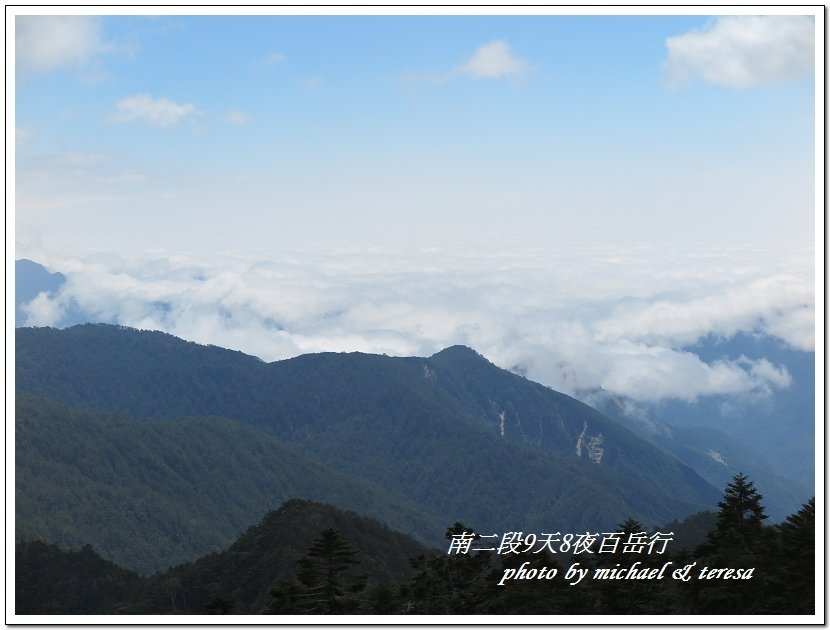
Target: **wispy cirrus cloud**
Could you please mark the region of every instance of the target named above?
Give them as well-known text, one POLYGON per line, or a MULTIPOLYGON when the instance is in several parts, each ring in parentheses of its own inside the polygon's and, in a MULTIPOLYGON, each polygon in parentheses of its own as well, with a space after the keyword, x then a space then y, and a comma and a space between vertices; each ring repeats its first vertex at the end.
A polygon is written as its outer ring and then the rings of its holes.
POLYGON ((226 122, 231 125, 242 125, 248 123, 250 120, 250 116, 245 112, 241 110, 237 109, 230 109, 227 113, 225 117, 226 122))
POLYGON ((815 41, 815 25, 813 16, 735 16, 717 18, 705 27, 666 39, 668 55, 664 65, 665 78, 670 85, 678 87, 687 85, 695 78, 719 86, 737 89, 750 88, 793 80, 813 73, 815 41))
POLYGON ((403 81, 407 84, 427 83, 442 84, 465 76, 479 80, 515 80, 523 78, 531 69, 530 64, 525 60, 515 55, 506 41, 502 40, 493 40, 478 47, 468 59, 449 70, 435 73, 406 73, 403 81))
POLYGON ((269 72, 286 63, 287 57, 284 53, 277 51, 272 51, 266 55, 257 58, 251 61, 248 69, 253 72, 269 72))
POLYGON ((116 105, 116 111, 110 115, 110 122, 127 124, 137 122, 142 122, 151 126, 160 128, 174 126, 184 119, 197 113, 195 105, 191 103, 177 103, 169 98, 161 97, 157 98, 145 93, 124 97, 116 105))
POLYGON ((230 108, 224 114, 206 112, 199 109, 192 103, 180 103, 165 97, 155 97, 146 93, 142 93, 122 98, 115 106, 115 111, 110 113, 107 119, 112 123, 121 124, 142 123, 155 128, 171 128, 188 119, 201 115, 207 114, 208 119, 214 123, 227 124, 233 126, 246 125, 250 120, 250 114, 238 108, 230 108))
POLYGON ((283 64, 286 60, 286 55, 280 52, 272 52, 264 58, 261 63, 264 68, 274 67, 283 64))
MULTIPOLYGON (((108 152, 67 150, 60 152, 37 156, 22 154, 17 156, 15 212, 19 221, 54 222, 58 216, 67 221, 64 227, 77 223, 81 216, 88 218, 91 212, 94 216, 109 207, 122 207, 137 189, 142 188, 151 178, 149 174, 128 166, 108 152)), ((26 229, 31 230, 33 226, 29 225, 26 229)))
POLYGON ((250 68, 253 70, 270 70, 284 64, 288 58, 282 52, 274 51, 255 61, 250 68))

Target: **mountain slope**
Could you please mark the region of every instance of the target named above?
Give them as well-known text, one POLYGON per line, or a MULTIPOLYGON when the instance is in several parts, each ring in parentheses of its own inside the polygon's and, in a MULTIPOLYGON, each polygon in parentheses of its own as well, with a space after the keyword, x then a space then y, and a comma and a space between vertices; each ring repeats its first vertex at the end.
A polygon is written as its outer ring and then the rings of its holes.
POLYGON ((288 498, 298 496, 327 501, 375 517, 420 536, 424 540, 437 539, 445 526, 439 517, 401 497, 394 496, 371 483, 334 470, 283 445, 272 436, 233 420, 218 418, 190 418, 172 421, 150 420, 140 422, 128 416, 71 407, 21 395, 16 402, 15 428, 16 454, 15 481, 17 538, 46 540, 76 548, 89 543, 108 560, 147 574, 225 547, 248 524, 288 498))
POLYGON ((297 560, 303 557, 321 531, 334 528, 358 553, 356 571, 368 575, 368 586, 394 582, 406 582, 413 572, 409 559, 431 552, 415 540, 372 519, 322 503, 291 499, 249 527, 231 544, 218 551, 152 576, 144 578, 103 559, 90 545, 78 551, 69 551, 38 541, 20 542, 16 545, 15 614, 206 614, 212 598, 220 596, 232 605, 233 614, 259 614, 269 600, 269 588, 280 580, 292 580, 295 576, 297 560))
POLYGON ((389 529, 375 520, 325 504, 301 500, 290 500, 249 528, 226 550, 171 569, 163 574, 149 578, 132 604, 121 607, 121 612, 134 614, 168 612, 203 614, 212 596, 223 595, 233 602, 235 614, 260 613, 269 600, 269 588, 281 580, 294 580, 297 561, 302 558, 320 532, 326 529, 334 529, 358 552, 356 572, 368 574, 370 585, 409 579, 412 571, 409 559, 428 552, 427 548, 408 536, 389 529))
POLYGON ((649 483, 661 480, 661 487, 670 488, 675 497, 692 502, 705 502, 717 500, 717 490, 676 459, 657 451, 624 426, 577 400, 495 366, 468 348, 456 346, 444 350, 424 361, 424 369, 431 381, 476 412, 475 417, 486 429, 508 441, 532 447, 543 452, 572 455, 600 466, 605 466, 627 477, 649 483))
POLYGON ((15 615, 65 615, 84 614, 89 615, 112 614, 119 603, 134 596, 142 581, 139 575, 105 560, 88 545, 77 551, 66 551, 55 545, 49 545, 39 541, 20 541, 15 546, 15 615))
POLYGON ((372 482, 395 496, 403 496, 429 513, 446 515, 447 524, 458 519, 492 532, 553 527, 575 531, 610 527, 630 516, 652 525, 713 506, 719 493, 687 468, 583 404, 501 370, 467 350, 462 351, 475 360, 459 369, 446 366, 441 353, 430 359, 384 357, 357 353, 307 355, 270 364, 237 352, 185 342, 167 334, 88 324, 67 329, 17 329, 17 391, 130 414, 140 418, 166 418, 183 415, 222 415, 266 431, 298 451, 348 475, 372 482), (454 391, 435 384, 459 380, 462 372, 481 385, 479 394, 503 404, 507 395, 529 424, 542 423, 542 443, 503 437, 470 399, 471 384, 458 385, 454 391), (607 454, 598 462, 577 453, 582 431, 583 453, 591 453, 591 444, 601 434, 607 454), (502 387, 512 388, 506 395, 496 391, 502 387), (553 448, 561 438, 562 448, 553 448))
POLYGON ((773 521, 780 521, 787 515, 799 509, 814 492, 797 480, 781 476, 764 458, 741 441, 714 427, 672 426, 629 400, 603 392, 595 392, 590 401, 606 415, 617 420, 648 441, 661 448, 692 468, 713 485, 724 486, 738 473, 744 473, 750 476, 763 491, 764 503, 773 521))
POLYGON ((815 353, 789 348, 777 339, 760 335, 739 334, 727 340, 706 337, 691 349, 705 360, 765 360, 774 365, 784 367, 791 378, 788 386, 770 392, 758 392, 743 397, 717 396, 705 397, 693 402, 666 400, 652 406, 654 414, 673 426, 717 428, 761 455, 777 475, 795 479, 808 489, 815 486, 816 364, 815 353))

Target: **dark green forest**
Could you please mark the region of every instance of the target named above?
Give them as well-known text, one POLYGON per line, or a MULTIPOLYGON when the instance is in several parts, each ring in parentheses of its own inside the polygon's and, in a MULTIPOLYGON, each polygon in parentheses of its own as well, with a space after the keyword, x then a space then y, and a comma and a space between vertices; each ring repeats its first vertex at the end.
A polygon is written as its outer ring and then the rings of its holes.
MULTIPOLYGON (((102 559, 88 546, 75 553, 36 541, 18 542, 16 550, 16 610, 17 614, 458 614, 595 614, 599 615, 684 614, 753 615, 814 614, 815 522, 813 500, 778 525, 767 525, 762 499, 751 480, 738 474, 726 488, 712 529, 705 533, 699 526, 712 520, 693 517, 685 524, 687 541, 700 541, 691 548, 671 540, 663 553, 627 553, 624 544, 607 553, 569 553, 532 550, 526 545, 511 552, 475 551, 447 554, 451 540, 466 536, 480 542, 474 528, 458 522, 447 529, 444 549, 429 549, 371 519, 309 501, 291 500, 250 528, 228 549, 145 578, 102 559), (652 577, 671 562, 661 579, 598 579, 596 570, 631 567, 635 562, 637 571, 651 571, 652 577), (535 576, 542 570, 558 569, 553 579, 504 579, 509 570, 535 576), (564 576, 564 571, 577 560, 588 576, 573 586, 564 576), (727 579, 716 569, 749 570, 750 579, 727 579), (692 565, 688 581, 671 578, 671 571, 692 565)), ((621 533, 620 541, 642 539, 651 532, 635 519, 625 519, 612 531, 621 533)))
POLYGON ((16 463, 16 529, 19 536, 64 544, 75 549, 93 540, 96 550, 108 559, 145 575, 226 547, 244 528, 272 507, 294 496, 329 502, 370 515, 397 528, 414 532, 423 540, 441 527, 439 518, 365 480, 335 470, 280 443, 275 438, 236 421, 220 418, 185 418, 172 421, 147 420, 139 422, 129 416, 73 408, 47 400, 18 395, 15 419, 16 463))

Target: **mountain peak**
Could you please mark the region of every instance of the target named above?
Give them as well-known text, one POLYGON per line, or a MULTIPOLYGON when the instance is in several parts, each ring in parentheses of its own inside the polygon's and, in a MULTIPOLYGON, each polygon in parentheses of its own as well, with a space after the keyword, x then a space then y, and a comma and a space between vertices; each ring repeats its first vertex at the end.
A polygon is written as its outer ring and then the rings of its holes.
POLYGON ((434 354, 431 358, 457 358, 480 359, 484 359, 483 355, 477 352, 473 349, 467 346, 461 345, 452 345, 434 354))

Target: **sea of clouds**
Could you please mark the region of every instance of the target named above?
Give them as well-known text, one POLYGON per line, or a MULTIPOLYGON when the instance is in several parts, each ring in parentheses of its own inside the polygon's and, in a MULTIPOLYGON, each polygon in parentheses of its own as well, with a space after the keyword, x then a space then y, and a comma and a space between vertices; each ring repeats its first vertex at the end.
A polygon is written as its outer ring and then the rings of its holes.
POLYGON ((786 368, 764 359, 726 358, 706 363, 688 348, 709 334, 727 339, 739 332, 770 335, 797 350, 813 351, 815 342, 815 277, 812 247, 766 248, 673 249, 642 245, 623 248, 574 245, 550 247, 491 246, 470 248, 423 248, 404 251, 375 247, 220 254, 207 256, 151 255, 128 258, 115 255, 51 258, 44 253, 38 261, 68 277, 58 295, 42 294, 27 306, 27 325, 57 325, 72 306, 94 319, 145 329, 158 329, 192 341, 240 350, 270 361, 321 351, 356 351, 403 356, 427 356, 453 343, 468 345, 496 364, 571 395, 597 387, 642 401, 676 398, 689 401, 705 395, 764 395, 791 384, 786 368))

